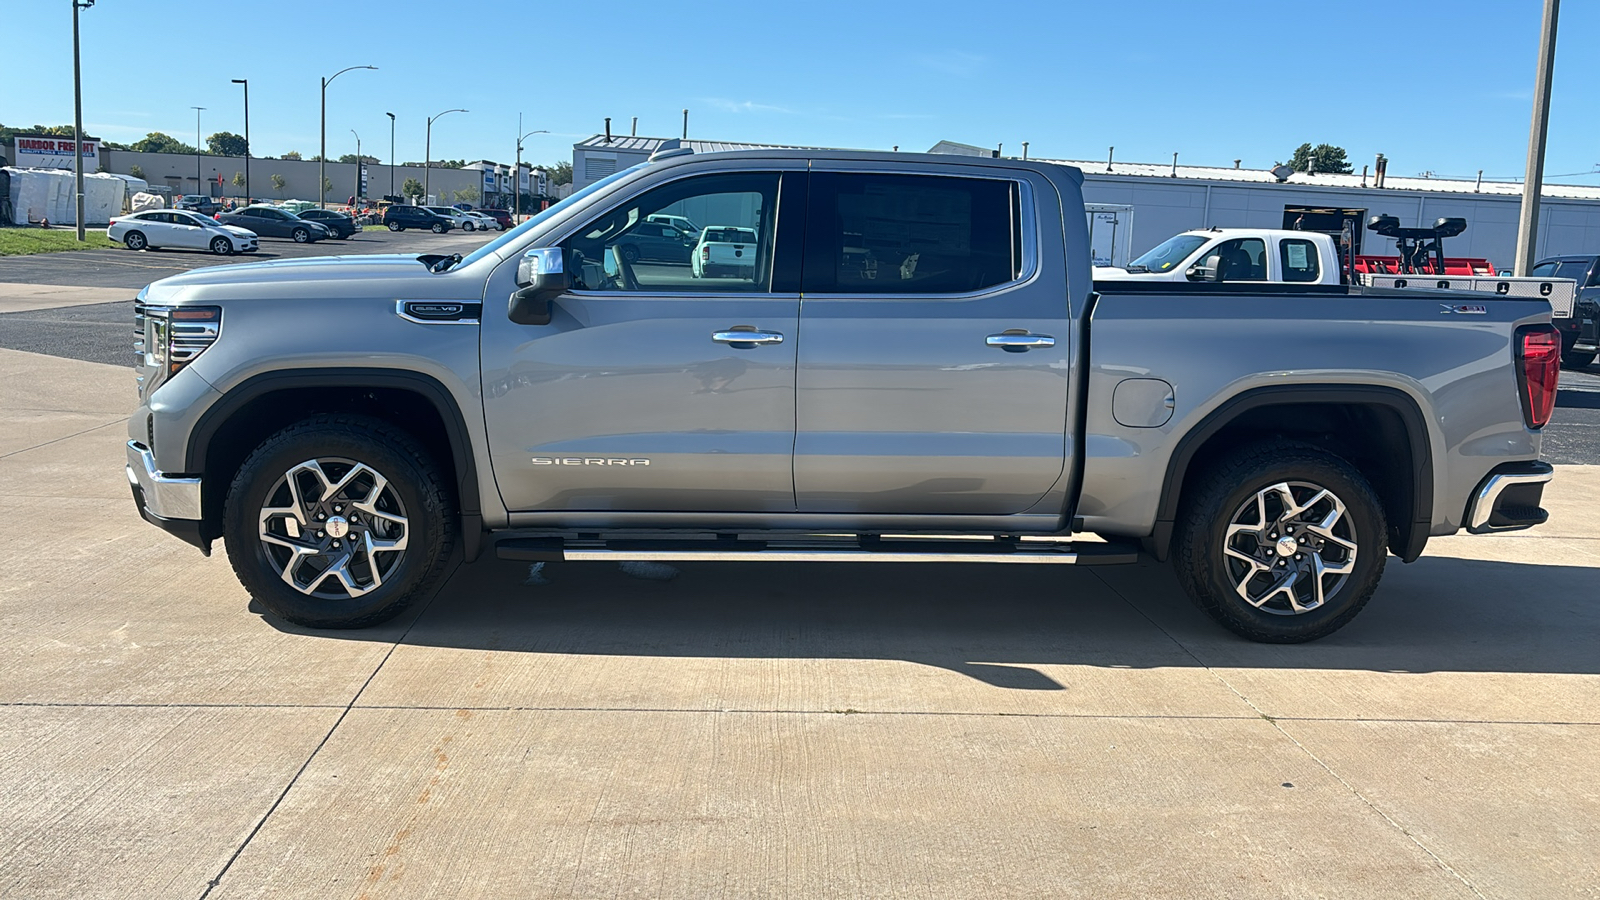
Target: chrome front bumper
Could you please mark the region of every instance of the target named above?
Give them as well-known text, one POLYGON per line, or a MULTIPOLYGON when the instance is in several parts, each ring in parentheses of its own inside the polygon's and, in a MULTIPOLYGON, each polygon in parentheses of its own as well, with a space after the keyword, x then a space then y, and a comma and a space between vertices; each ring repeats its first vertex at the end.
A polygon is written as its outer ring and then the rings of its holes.
POLYGON ((1544 523, 1549 515, 1539 506, 1543 486, 1553 478, 1553 468, 1542 460, 1501 465, 1487 476, 1473 495, 1467 511, 1467 531, 1475 534, 1522 529, 1544 523))
POLYGON ((201 493, 201 480, 197 478, 182 478, 167 476, 157 470, 152 453, 146 448, 134 441, 128 441, 127 446, 127 460, 126 473, 131 485, 142 495, 144 507, 153 515, 163 519, 201 520, 202 516, 201 493))

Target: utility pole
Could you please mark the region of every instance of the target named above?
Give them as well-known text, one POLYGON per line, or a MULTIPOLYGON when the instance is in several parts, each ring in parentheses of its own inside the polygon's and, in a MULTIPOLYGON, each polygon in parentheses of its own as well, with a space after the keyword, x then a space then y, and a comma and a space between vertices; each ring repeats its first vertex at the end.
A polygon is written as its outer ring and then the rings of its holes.
POLYGON ((244 85, 244 123, 246 147, 245 158, 245 199, 247 204, 251 201, 250 174, 249 119, 248 114, 249 109, 248 98, 248 79, 232 79, 232 83, 244 85))
POLYGON ((431 163, 431 125, 436 119, 453 112, 461 112, 465 113, 470 111, 463 109, 451 109, 427 118, 425 145, 425 165, 424 200, 426 205, 430 189, 431 163))
POLYGON ((201 132, 201 119, 200 112, 207 108, 194 106, 191 108, 196 110, 196 130, 197 138, 196 149, 197 183, 196 195, 201 195, 204 187, 204 180, 202 175, 201 132))
POLYGON ((327 181, 325 175, 326 153, 326 87, 341 74, 356 69, 377 70, 376 66, 365 65, 363 66, 351 66, 340 70, 332 76, 321 78, 321 115, 319 165, 319 208, 326 208, 326 191, 327 181))
POLYGON ((394 195, 395 155, 395 115, 391 112, 386 112, 386 116, 390 118, 391 122, 391 154, 389 166, 390 170, 390 190, 389 195, 392 199, 394 195))
POLYGON ((81 84, 79 34, 79 10, 91 8, 96 0, 72 0, 73 6, 74 97, 75 109, 74 129, 75 147, 75 219, 77 238, 78 242, 84 242, 86 238, 84 199, 85 190, 82 151, 83 133, 81 103, 81 84))
MULTIPOLYGON (((513 224, 518 224, 518 218, 520 214, 520 189, 521 159, 524 139, 534 134, 548 133, 548 131, 541 129, 528 132, 519 136, 516 146, 516 166, 513 178, 513 187, 516 197, 513 224)), ((519 114, 519 131, 521 123, 521 114, 519 114)))
MULTIPOLYGON (((354 195, 358 204, 362 198, 363 194, 362 185, 362 171, 364 167, 364 161, 361 150, 361 140, 359 135, 354 129, 350 129, 351 133, 356 137, 357 145, 357 153, 355 187, 354 195)), ((354 217, 354 209, 352 208, 352 217, 354 217)), ((353 208, 357 204, 352 204, 353 208)))
POLYGON ((1529 143, 1519 220, 1518 238, 1514 266, 1515 276, 1527 276, 1536 260, 1539 208, 1545 156, 1551 88, 1556 41, 1559 0, 1545 0, 1544 6, 1529 143))

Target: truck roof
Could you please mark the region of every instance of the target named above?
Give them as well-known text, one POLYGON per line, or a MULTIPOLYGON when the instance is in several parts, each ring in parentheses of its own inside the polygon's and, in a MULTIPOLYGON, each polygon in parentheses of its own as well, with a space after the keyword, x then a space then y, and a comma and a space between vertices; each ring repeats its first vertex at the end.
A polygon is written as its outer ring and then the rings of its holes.
POLYGON ((1181 233, 1188 234, 1205 234, 1223 237, 1232 236, 1251 236, 1285 238, 1301 238, 1310 239, 1325 238, 1331 240, 1332 236, 1324 232, 1283 229, 1245 228, 1232 228, 1215 227, 1211 228, 1191 229, 1181 233))

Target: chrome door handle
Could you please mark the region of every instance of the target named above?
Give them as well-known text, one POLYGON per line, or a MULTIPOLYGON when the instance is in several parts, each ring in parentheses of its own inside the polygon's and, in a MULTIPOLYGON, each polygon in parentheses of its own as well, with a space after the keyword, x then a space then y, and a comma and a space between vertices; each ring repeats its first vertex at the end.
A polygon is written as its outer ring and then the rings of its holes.
POLYGON ((1034 348, 1047 348, 1055 346, 1055 337, 1047 335, 1041 335, 1018 331, 1009 331, 999 334, 993 334, 986 337, 986 345, 993 347, 999 347, 1008 351, 1019 352, 1034 348))
POLYGON ((783 342, 784 337, 781 333, 773 332, 759 331, 752 328, 748 330, 741 330, 737 329, 712 333, 712 341, 729 344, 777 344, 783 342))

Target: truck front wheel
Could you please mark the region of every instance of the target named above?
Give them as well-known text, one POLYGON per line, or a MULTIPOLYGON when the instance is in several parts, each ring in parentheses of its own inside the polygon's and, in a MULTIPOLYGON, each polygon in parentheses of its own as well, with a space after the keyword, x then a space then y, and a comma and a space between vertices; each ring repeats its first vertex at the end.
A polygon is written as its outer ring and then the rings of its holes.
POLYGON ((234 571, 249 593, 274 615, 300 625, 318 628, 357 628, 387 620, 433 589, 444 569, 454 540, 447 479, 424 449, 408 434, 379 419, 333 413, 308 419, 276 433, 248 456, 231 484, 226 503, 225 542, 234 571))
POLYGON ((1224 627, 1250 640, 1272 643, 1308 642, 1331 634, 1352 620, 1368 602, 1384 570, 1387 547, 1387 527, 1382 505, 1366 479, 1344 459, 1311 446, 1281 442, 1252 446, 1202 474, 1183 506, 1174 537, 1173 560, 1179 580, 1194 603, 1224 627))

